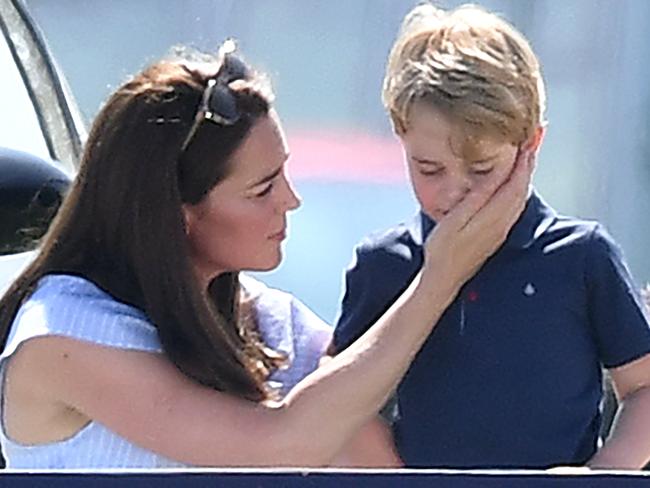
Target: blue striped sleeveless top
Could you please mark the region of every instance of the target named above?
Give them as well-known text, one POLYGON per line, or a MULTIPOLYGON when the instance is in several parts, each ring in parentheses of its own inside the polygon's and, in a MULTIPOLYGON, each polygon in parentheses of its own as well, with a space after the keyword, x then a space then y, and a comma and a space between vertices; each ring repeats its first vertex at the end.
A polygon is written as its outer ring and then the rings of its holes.
MULTIPOLYGON (((177 468, 183 465, 132 443, 96 421, 92 421, 70 438, 60 441, 35 445, 24 445, 9 438, 4 428, 4 378, 7 361, 22 343, 34 337, 50 335, 64 336, 112 347, 151 352, 163 352, 156 329, 139 309, 114 300, 111 296, 86 279, 70 275, 49 275, 42 278, 33 294, 20 308, 12 324, 7 342, 0 356, 0 443, 8 468, 25 469, 95 469, 118 468, 177 468)), ((303 304, 290 294, 272 289, 249 277, 241 275, 239 280, 253 299, 260 332, 267 345, 286 354, 289 360, 289 367, 274 372, 270 379, 284 396, 294 385, 316 368, 330 341, 332 329, 303 304)))

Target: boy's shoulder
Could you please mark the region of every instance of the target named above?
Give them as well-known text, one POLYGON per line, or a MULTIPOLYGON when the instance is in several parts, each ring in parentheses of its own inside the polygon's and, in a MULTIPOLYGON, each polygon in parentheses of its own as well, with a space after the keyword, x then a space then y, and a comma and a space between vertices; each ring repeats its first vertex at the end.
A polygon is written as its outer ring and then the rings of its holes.
MULTIPOLYGON (((565 214, 559 214, 536 193, 534 193, 524 213, 513 229, 504 247, 541 250, 545 254, 561 251, 572 253, 620 253, 620 249, 602 223, 592 219, 587 219, 565 214)), ((404 263, 418 264, 422 258, 422 247, 424 240, 435 224, 427 215, 420 211, 411 219, 369 234, 358 243, 355 249, 355 264, 361 261, 370 265, 375 264, 380 266, 385 264, 404 263)))
MULTIPOLYGON (((520 244, 525 247, 532 242, 538 242, 545 246, 560 241, 560 245, 584 245, 601 238, 611 239, 604 226, 596 220, 577 217, 558 213, 537 194, 534 194, 525 213, 513 229, 509 240, 513 240, 515 245, 520 244)), ((390 227, 375 231, 370 233, 360 240, 356 247, 357 254, 364 256, 392 255, 409 257, 414 250, 420 250, 425 238, 436 224, 420 210, 414 217, 390 227)))
POLYGON ((555 218, 545 231, 543 236, 548 236, 554 239, 560 237, 566 237, 573 236, 575 243, 582 242, 582 240, 587 239, 602 226, 598 221, 590 219, 585 219, 570 215, 556 214, 555 218))
POLYGON ((374 231, 362 238, 355 248, 356 256, 364 258, 373 258, 378 259, 382 257, 411 260, 420 251, 423 240, 422 236, 425 231, 422 227, 427 225, 426 220, 428 219, 419 211, 414 217, 390 227, 374 231))
POLYGON ((556 215, 554 220, 538 238, 539 243, 544 252, 547 253, 561 249, 587 251, 600 247, 602 248, 617 247, 613 239, 603 224, 596 220, 592 219, 586 219, 569 215, 556 215))

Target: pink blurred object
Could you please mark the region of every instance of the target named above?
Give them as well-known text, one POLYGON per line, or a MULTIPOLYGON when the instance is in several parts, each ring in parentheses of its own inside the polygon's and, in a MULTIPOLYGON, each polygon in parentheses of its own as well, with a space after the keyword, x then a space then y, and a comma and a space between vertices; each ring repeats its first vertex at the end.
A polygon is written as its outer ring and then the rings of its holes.
POLYGON ((384 137, 361 133, 329 131, 310 131, 288 130, 288 139, 291 155, 289 169, 291 177, 297 180, 313 179, 331 181, 389 184, 403 184, 407 182, 401 147, 394 137, 384 137))

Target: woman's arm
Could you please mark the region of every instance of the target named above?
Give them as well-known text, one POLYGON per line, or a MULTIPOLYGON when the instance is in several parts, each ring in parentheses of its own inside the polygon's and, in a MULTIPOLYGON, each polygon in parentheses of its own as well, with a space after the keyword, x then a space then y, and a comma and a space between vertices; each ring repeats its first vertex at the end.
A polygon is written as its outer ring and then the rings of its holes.
POLYGON ((396 450, 390 426, 380 417, 377 417, 363 426, 337 456, 331 465, 337 467, 362 468, 402 468, 403 463, 396 450))
POLYGON ((425 265, 406 291, 360 339, 298 384, 281 403, 257 404, 200 386, 183 375, 162 355, 103 347, 67 338, 49 336, 26 341, 13 358, 9 381, 36 386, 49 401, 66 405, 99 422, 137 444, 170 458, 191 464, 219 466, 320 466, 329 464, 360 428, 375 416, 398 383, 432 328, 464 283, 500 245, 523 209, 531 171, 529 157, 522 155, 509 181, 497 188, 488 188, 469 194, 436 228, 425 245, 425 265))
MULTIPOLYGON (((392 430, 387 420, 381 415, 377 415, 363 426, 359 430, 337 455, 330 466, 345 468, 398 468, 403 467, 403 463, 395 447, 392 430)), ((326 355, 320 361, 321 366, 331 360, 332 355, 326 355)), ((330 345, 330 352, 334 347, 330 345)))

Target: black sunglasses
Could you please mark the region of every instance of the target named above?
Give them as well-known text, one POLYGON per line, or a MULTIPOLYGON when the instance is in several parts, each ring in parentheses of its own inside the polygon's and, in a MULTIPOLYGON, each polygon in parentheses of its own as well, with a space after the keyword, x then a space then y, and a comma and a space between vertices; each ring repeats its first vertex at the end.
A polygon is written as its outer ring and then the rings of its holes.
POLYGON ((203 121, 208 120, 222 126, 232 126, 242 117, 237 105, 236 98, 228 84, 233 81, 248 78, 250 71, 243 61, 234 54, 235 46, 234 41, 226 41, 219 51, 219 56, 221 60, 221 65, 216 76, 208 81, 193 123, 181 147, 181 152, 185 151, 195 136, 203 121))

